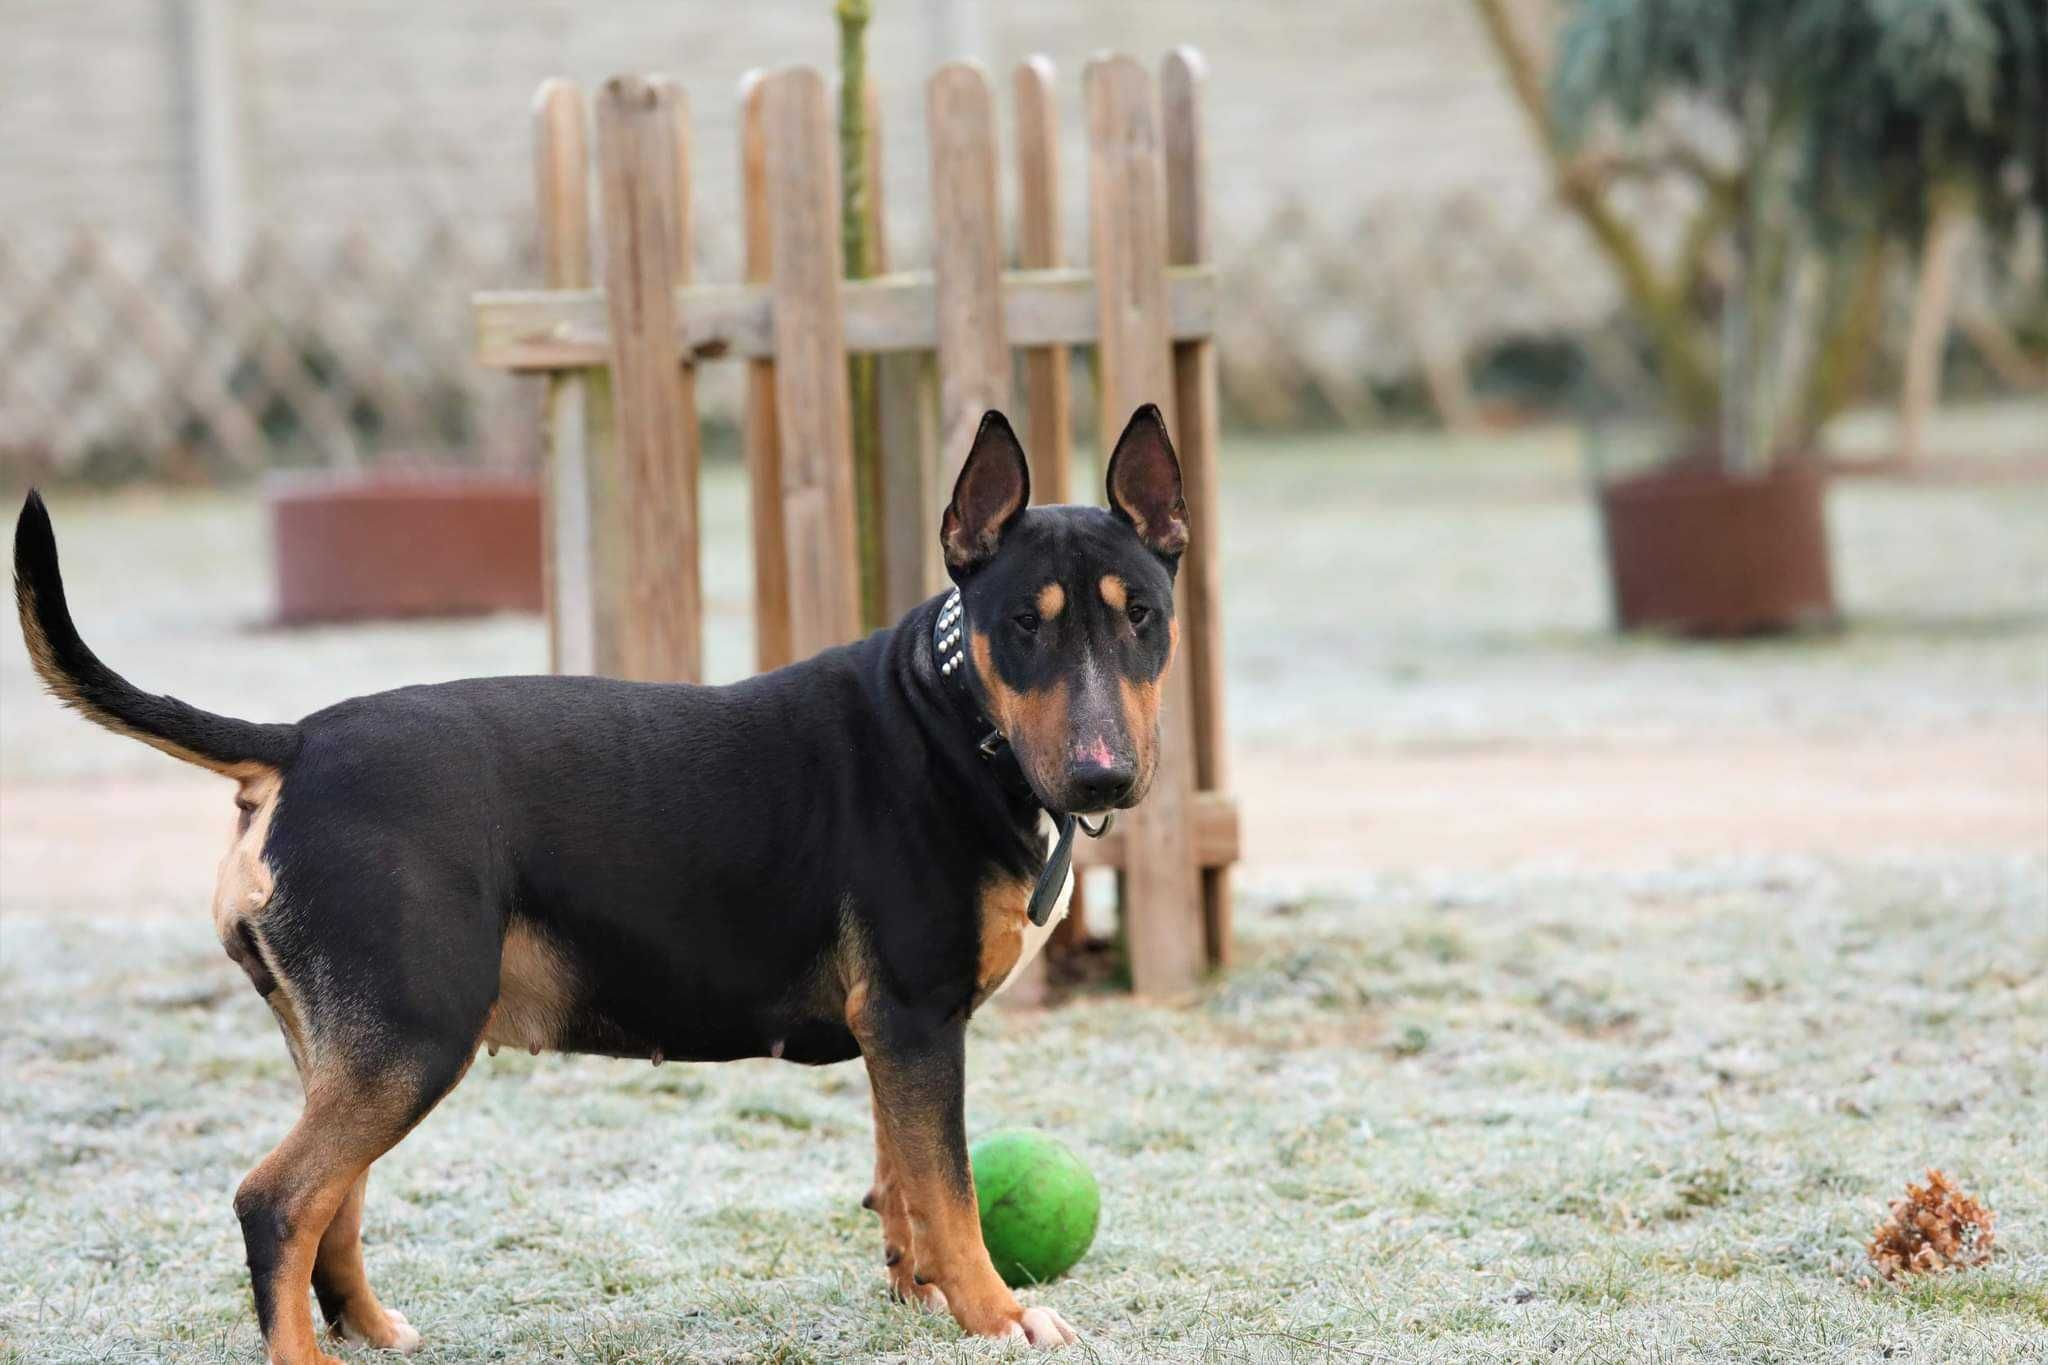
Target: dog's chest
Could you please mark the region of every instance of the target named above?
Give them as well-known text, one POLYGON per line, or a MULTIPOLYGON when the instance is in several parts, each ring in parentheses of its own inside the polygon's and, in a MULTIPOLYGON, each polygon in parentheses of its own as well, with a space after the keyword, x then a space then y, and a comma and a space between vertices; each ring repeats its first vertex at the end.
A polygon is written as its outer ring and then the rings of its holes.
MULTIPOLYGON (((984 890, 982 907, 982 969, 979 976, 981 1002, 998 996, 1043 949, 1047 940, 1069 910, 1075 872, 1070 868, 1043 926, 1030 922, 1028 907, 1033 885, 1028 881, 998 883, 984 890)), ((1040 830, 1045 849, 1049 852, 1058 831, 1050 816, 1041 815, 1040 830)))

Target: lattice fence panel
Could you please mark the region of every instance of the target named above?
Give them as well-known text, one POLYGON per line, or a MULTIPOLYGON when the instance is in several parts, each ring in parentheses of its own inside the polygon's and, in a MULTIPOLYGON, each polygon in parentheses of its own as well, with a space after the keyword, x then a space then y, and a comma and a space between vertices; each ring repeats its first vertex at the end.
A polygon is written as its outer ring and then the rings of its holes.
POLYGON ((0 468, 19 477, 117 478, 142 472, 194 478, 234 477, 280 466, 346 467, 392 459, 519 466, 532 460, 535 446, 532 402, 519 381, 481 370, 471 362, 467 296, 479 279, 532 276, 531 246, 522 239, 488 239, 442 227, 407 239, 357 229, 326 236, 259 235, 232 276, 219 275, 189 238, 115 241, 85 230, 44 248, 0 242, 0 468))

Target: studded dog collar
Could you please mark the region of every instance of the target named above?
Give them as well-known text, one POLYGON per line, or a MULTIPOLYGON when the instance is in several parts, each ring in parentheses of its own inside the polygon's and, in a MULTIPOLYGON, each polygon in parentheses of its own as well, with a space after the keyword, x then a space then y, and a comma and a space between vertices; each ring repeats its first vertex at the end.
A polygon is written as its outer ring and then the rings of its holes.
MULTIPOLYGON (((967 695, 987 729, 977 748, 984 759, 993 761, 1009 747, 999 728, 989 723, 962 674, 967 667, 964 606, 958 587, 949 593, 934 620, 932 639, 934 663, 942 677, 952 679, 967 695)), ((1114 820, 1113 812, 1092 828, 1072 814, 1047 811, 1055 820, 1057 832, 1055 844, 1033 889, 1028 906, 1029 919, 1036 927, 1045 925, 1070 873, 1076 826, 1096 839, 1107 833, 1114 820)))

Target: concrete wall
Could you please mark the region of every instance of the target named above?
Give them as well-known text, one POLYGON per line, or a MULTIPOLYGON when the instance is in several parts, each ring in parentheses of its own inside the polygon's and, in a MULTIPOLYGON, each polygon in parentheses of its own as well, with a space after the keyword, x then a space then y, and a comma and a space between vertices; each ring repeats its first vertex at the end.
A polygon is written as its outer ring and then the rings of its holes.
MULTIPOLYGON (((701 232, 707 269, 722 269, 733 255, 734 83, 747 68, 800 61, 831 68, 837 49, 830 0, 319 0, 0 0, 0 212, 19 241, 87 224, 125 237, 193 220, 196 110, 183 17, 195 2, 217 6, 235 79, 249 224, 315 234, 361 222, 402 231, 442 219, 476 233, 524 233, 530 223, 526 103, 541 78, 566 74, 592 87, 616 70, 664 70, 683 81, 694 103, 701 232)), ((1521 203, 1542 195, 1540 170, 1468 7, 1457 0, 1295 0, 1249 6, 1240 0, 1034 0, 1026 5, 953 0, 877 0, 869 56, 884 102, 892 242, 899 258, 915 254, 923 192, 922 79, 935 63, 968 47, 993 71, 1007 118, 1007 71, 1020 56, 1044 51, 1059 64, 1068 135, 1069 252, 1081 255, 1085 206, 1079 140, 1081 66, 1092 51, 1119 47, 1150 61, 1178 42, 1199 46, 1212 64, 1212 168, 1222 241, 1241 240, 1290 197, 1335 224, 1384 199, 1418 201, 1475 189, 1521 203)))

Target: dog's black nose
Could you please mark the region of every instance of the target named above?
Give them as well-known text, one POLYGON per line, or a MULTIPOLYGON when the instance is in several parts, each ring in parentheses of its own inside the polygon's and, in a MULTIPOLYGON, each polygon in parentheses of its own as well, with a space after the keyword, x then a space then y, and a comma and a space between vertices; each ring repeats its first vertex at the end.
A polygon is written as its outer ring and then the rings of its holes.
POLYGON ((1105 765, 1092 764, 1075 766, 1070 773, 1070 784, 1075 796, 1075 809, 1083 811, 1098 811, 1115 807, 1131 793, 1136 777, 1134 766, 1122 763, 1105 765))

